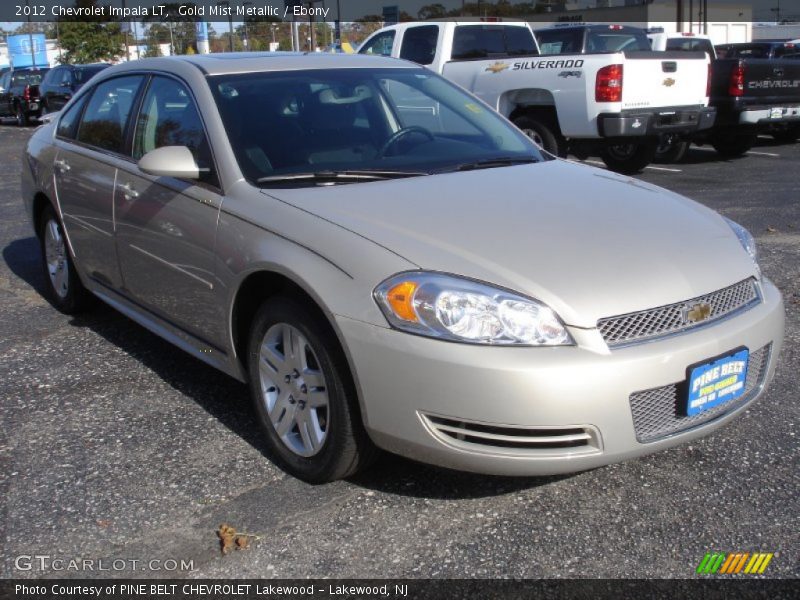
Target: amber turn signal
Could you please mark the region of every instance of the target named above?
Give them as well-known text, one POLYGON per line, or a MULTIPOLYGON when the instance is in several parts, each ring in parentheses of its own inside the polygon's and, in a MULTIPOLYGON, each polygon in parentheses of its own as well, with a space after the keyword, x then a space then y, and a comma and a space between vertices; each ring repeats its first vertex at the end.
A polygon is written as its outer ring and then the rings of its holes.
POLYGON ((419 320, 413 305, 414 294, 418 287, 417 283, 410 281, 404 281, 395 285, 388 290, 386 294, 386 300, 390 307, 397 317, 407 321, 416 322, 419 320))

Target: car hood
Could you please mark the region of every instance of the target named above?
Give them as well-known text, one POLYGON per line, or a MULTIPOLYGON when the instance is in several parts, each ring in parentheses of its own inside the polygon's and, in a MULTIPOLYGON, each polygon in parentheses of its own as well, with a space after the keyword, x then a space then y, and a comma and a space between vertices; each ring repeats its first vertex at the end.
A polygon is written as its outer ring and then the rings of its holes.
POLYGON ((727 224, 716 212, 666 190, 606 171, 559 160, 536 164, 348 185, 263 190, 267 194, 371 240, 424 269, 456 274, 495 284, 541 300, 551 306, 568 325, 593 328, 598 319, 682 301, 731 285, 756 274, 756 268, 727 224))

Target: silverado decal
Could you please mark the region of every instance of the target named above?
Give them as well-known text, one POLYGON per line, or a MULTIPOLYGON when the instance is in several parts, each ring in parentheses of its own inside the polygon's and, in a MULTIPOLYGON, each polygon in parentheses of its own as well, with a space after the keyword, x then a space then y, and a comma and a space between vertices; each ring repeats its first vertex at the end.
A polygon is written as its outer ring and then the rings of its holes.
POLYGON ((578 68, 582 67, 584 63, 584 59, 568 59, 566 60, 551 60, 525 61, 513 63, 512 70, 552 69, 559 68, 578 68))

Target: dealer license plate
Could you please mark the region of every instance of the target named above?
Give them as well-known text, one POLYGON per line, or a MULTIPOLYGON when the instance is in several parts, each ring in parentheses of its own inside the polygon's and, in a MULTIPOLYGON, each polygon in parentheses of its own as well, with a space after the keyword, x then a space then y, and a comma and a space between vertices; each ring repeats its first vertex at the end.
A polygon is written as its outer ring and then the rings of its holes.
POLYGON ((748 349, 743 349, 732 354, 692 368, 689 378, 689 391, 686 410, 687 416, 692 416, 739 397, 744 393, 749 353, 748 349))

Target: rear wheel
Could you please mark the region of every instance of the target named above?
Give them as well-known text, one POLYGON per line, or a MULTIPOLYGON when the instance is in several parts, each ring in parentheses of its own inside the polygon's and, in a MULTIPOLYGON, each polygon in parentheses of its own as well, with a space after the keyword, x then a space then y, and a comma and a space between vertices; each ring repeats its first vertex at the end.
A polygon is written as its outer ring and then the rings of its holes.
POLYGON ((659 139, 655 156, 654 161, 660 163, 666 164, 678 162, 684 157, 688 150, 690 143, 679 136, 675 134, 664 134, 659 139))
POLYGON ((17 104, 15 114, 16 124, 21 127, 25 127, 29 124, 29 120, 27 115, 21 104, 17 104))
POLYGON ((90 305, 92 298, 91 294, 85 289, 76 271, 68 249, 62 226, 51 205, 44 209, 39 226, 39 234, 41 249, 42 266, 48 294, 52 302, 57 309, 66 314, 74 314, 86 309, 90 305))
POLYGON ((654 160, 658 143, 656 139, 649 139, 636 142, 628 142, 615 144, 611 143, 604 146, 601 151, 601 158, 610 170, 623 174, 635 174, 640 172, 654 160))
POLYGON ((276 297, 266 301, 257 312, 249 341, 248 365, 251 391, 257 415, 270 447, 282 467, 292 475, 311 483, 323 483, 347 477, 367 465, 377 453, 362 424, 355 391, 343 356, 330 329, 310 310, 301 304, 288 298, 276 297))
POLYGON ((757 138, 756 134, 745 134, 730 132, 719 132, 714 134, 710 139, 710 143, 721 156, 725 158, 734 158, 742 156, 751 149, 755 143, 757 138))
POLYGON ((566 157, 567 153, 567 143, 554 124, 549 120, 538 118, 528 115, 522 115, 513 119, 513 123, 524 133, 538 146, 549 153, 559 157, 566 157))

